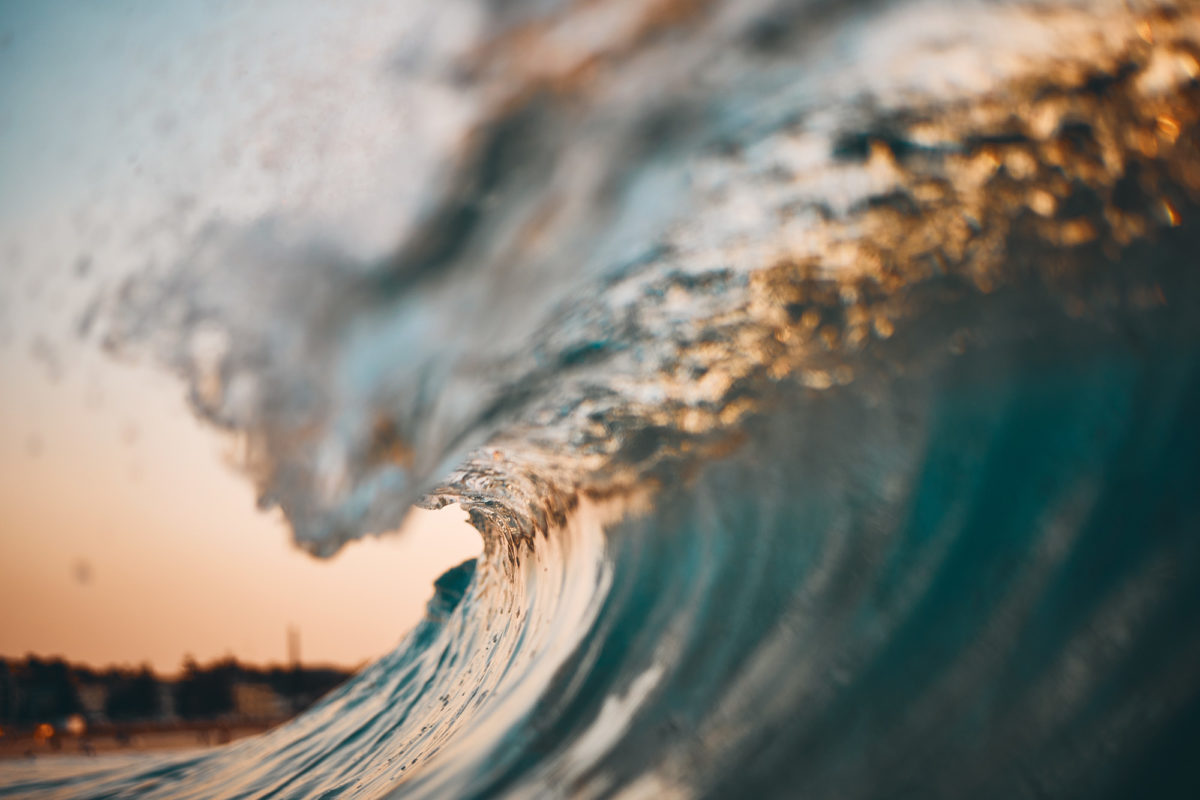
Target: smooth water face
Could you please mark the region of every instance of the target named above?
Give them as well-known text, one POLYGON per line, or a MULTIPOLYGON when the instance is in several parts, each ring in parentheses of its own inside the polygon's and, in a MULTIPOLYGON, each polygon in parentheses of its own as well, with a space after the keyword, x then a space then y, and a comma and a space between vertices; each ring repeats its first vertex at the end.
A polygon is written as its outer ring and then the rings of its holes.
POLYGON ((182 362, 203 414, 246 435, 263 498, 288 513, 300 542, 320 553, 384 525, 415 496, 431 507, 459 501, 486 539, 484 556, 442 578, 426 619, 404 642, 303 716, 267 735, 218 750, 130 761, 3 766, 0 796, 145 797, 1193 797, 1200 782, 1188 758, 1200 731, 1199 581, 1200 389, 1200 237, 1200 19, 1190 6, 1155 11, 992 4, 724 4, 678 7, 616 2, 497 12, 487 47, 462 73, 495 94, 413 236, 376 264, 319 258, 243 231, 217 233, 171 277, 134 285, 122 335, 182 348, 201 329, 225 342, 205 367, 182 362), (266 292, 258 316, 243 317, 247 286, 266 292))

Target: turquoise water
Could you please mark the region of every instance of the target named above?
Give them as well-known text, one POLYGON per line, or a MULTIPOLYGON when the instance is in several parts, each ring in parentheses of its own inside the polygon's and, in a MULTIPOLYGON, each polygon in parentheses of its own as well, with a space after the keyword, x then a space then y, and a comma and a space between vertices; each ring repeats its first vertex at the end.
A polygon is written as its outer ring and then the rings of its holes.
POLYGON ((410 504, 462 503, 486 541, 483 555, 440 578, 426 618, 404 641, 301 717, 265 735, 212 750, 131 760, 64 760, 0 767, 0 796, 201 798, 216 797, 1193 797, 1200 783, 1190 759, 1200 734, 1200 333, 1198 92, 1193 12, 1142 16, 1108 5, 1051 13, 1017 4, 745 4, 685 9, 662 25, 614 2, 615 23, 568 52, 601 52, 595 74, 550 60, 542 75, 522 58, 569 35, 571 11, 523 5, 492 18, 490 59, 461 68, 463 85, 507 88, 470 131, 461 157, 429 186, 422 222, 388 258, 363 263, 327 244, 299 245, 268 224, 214 228, 171 273, 133 281, 113 335, 132 347, 148 339, 190 383, 199 415, 244 437, 263 504, 283 510, 300 544, 319 554, 393 524, 410 504), (197 330, 224 337, 215 367, 186 360, 197 330))

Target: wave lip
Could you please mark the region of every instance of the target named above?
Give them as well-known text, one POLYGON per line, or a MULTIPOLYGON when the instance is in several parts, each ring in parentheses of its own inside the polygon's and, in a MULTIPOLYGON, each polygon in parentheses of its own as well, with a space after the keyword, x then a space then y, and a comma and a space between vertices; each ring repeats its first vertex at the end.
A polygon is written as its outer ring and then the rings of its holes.
MULTIPOLYGON (((503 439, 542 441, 546 468, 557 451, 606 461, 604 425, 586 418, 647 418, 665 401, 656 431, 714 427, 713 416, 738 413, 730 387, 754 394, 758 370, 789 374, 819 357, 813 334, 840 348, 839 325, 855 347, 892 329, 908 304, 904 287, 945 271, 985 288, 1000 285, 1027 257, 1009 257, 1008 239, 1037 241, 1055 255, 1086 262, 1089 244, 1123 248, 1186 216, 1195 187, 1189 136, 1196 57, 1194 16, 1186 5, 1137 16, 1121 5, 919 4, 825 9, 784 2, 684 4, 675 15, 658 6, 609 0, 591 48, 563 50, 597 60, 536 59, 574 40, 593 12, 562 8, 494 20, 474 69, 463 67, 464 95, 477 102, 458 157, 426 187, 427 210, 395 251, 373 259, 350 257, 329 238, 312 240, 274 219, 244 228, 213 224, 174 269, 130 281, 110 319, 108 342, 124 348, 150 347, 188 380, 193 407, 205 418, 237 434, 263 506, 281 508, 302 546, 326 555, 354 537, 396 529, 406 509, 476 449, 503 439)), ((814 364, 805 377, 815 386, 846 378, 814 364)))

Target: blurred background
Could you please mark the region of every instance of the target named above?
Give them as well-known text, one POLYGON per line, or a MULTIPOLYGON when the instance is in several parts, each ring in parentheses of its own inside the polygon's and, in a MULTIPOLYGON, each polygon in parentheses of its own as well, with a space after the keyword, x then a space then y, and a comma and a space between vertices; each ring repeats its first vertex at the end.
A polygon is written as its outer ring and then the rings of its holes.
MULTIPOLYGON (((312 687, 327 689, 349 670, 386 651, 420 618, 437 574, 479 551, 480 539, 458 511, 413 512, 405 534, 358 542, 331 560, 319 561, 295 549, 279 516, 256 511, 252 485, 229 466, 234 442, 193 419, 181 383, 141 361, 106 351, 97 317, 128 275, 170 262, 205 223, 254 221, 270 211, 317 226, 363 255, 386 248, 398 237, 409 199, 394 171, 412 167, 393 141, 404 126, 436 124, 438 115, 407 118, 405 92, 430 90, 386 79, 390 49, 420 17, 395 13, 395 3, 358 4, 351 11, 321 2, 26 2, 0 2, 0 336, 0 690, 0 726, 29 733, 79 712, 101 721, 121 685, 134 697, 132 717, 174 714, 179 698, 149 706, 125 685, 149 669, 160 683, 213 663, 329 669, 312 687), (123 669, 104 681, 85 670, 123 669), (55 658, 79 667, 66 678, 55 658)), ((260 679, 254 685, 296 696, 258 708, 257 716, 279 717, 314 699, 309 688, 260 679)), ((210 702, 212 714, 233 712, 229 690, 210 702)))

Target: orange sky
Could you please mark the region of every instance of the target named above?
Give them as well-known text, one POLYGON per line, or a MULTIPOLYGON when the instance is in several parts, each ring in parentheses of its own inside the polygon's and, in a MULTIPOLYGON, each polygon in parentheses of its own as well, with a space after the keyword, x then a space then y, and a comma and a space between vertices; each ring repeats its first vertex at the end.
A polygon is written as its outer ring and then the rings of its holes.
POLYGON ((194 421, 183 406, 181 387, 165 376, 94 360, 73 366, 55 383, 10 348, 0 348, 0 377, 7 387, 0 411, 0 655, 55 654, 95 664, 149 662, 159 670, 176 670, 187 653, 202 661, 228 654, 256 662, 284 661, 288 625, 299 627, 303 660, 353 665, 387 651, 419 619, 437 573, 479 551, 480 540, 459 509, 413 513, 404 533, 351 545, 331 561, 319 561, 293 548, 280 519, 255 511, 250 484, 222 463, 220 435, 194 421), (102 393, 88 383, 98 371, 104 376, 102 393))

